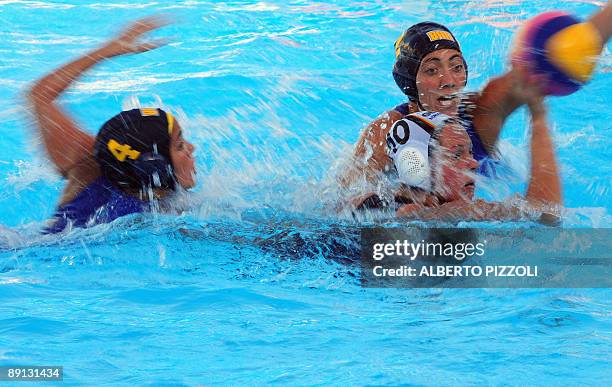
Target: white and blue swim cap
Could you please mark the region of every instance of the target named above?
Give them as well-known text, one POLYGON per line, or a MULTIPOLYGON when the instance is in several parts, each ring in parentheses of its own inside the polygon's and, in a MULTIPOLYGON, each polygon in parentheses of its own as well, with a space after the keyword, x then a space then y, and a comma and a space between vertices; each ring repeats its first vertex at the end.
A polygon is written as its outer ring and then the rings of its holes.
POLYGON ((387 136, 387 152, 393 161, 401 182, 409 186, 431 191, 432 187, 430 162, 431 140, 436 139, 439 133, 446 124, 453 119, 443 113, 423 111, 411 114, 394 123, 387 136))

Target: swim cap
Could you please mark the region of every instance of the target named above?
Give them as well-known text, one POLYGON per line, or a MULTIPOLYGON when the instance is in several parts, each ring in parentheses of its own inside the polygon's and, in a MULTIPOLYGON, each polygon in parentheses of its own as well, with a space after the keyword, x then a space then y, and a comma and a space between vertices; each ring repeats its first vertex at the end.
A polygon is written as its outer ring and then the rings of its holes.
MULTIPOLYGON (((423 22, 414 25, 407 29, 395 42, 395 55, 396 59, 393 70, 393 76, 396 83, 403 93, 407 95, 411 101, 418 101, 418 94, 416 84, 416 76, 421 63, 424 57, 432 52, 443 49, 455 49, 461 53, 460 47, 453 34, 444 26, 440 24, 432 22, 423 22)), ((467 64, 462 56, 466 72, 466 83, 467 81, 467 64)))
POLYGON ((395 123, 387 135, 387 152, 392 159, 399 176, 401 182, 411 187, 417 187, 428 191, 432 190, 431 181, 431 171, 429 159, 431 139, 436 139, 439 133, 447 122, 451 120, 450 117, 441 113, 424 111, 411 114, 395 123))
POLYGON ((170 140, 172 131, 174 127, 174 119, 171 114, 156 108, 142 108, 122 112, 112 118, 105 123, 97 134, 94 155, 100 167, 102 175, 117 186, 124 188, 141 189, 147 186, 170 189, 175 189, 175 179, 170 156, 170 140))

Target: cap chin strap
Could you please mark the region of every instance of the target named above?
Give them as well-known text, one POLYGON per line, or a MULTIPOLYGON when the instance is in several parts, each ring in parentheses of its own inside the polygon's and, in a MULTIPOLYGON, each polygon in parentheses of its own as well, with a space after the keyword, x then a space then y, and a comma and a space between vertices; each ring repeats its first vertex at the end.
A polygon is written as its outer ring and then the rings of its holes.
POLYGON ((155 188, 175 189, 175 181, 173 169, 166 158, 156 153, 146 153, 138 160, 132 161, 131 164, 134 174, 140 178, 140 180, 155 188))
POLYGON ((416 104, 420 111, 426 111, 425 107, 421 104, 418 94, 417 92, 417 95, 416 104))

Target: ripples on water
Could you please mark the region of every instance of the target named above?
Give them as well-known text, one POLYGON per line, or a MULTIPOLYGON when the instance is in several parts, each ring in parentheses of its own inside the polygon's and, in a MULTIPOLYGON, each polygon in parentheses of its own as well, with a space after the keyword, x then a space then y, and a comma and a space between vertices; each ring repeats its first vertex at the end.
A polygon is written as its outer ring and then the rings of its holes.
MULTIPOLYGON (((296 384, 329 383, 497 383, 526 384, 545 380, 582 383, 609 377, 609 292, 605 290, 450 290, 362 289, 358 283, 359 223, 332 211, 339 194, 334 178, 363 127, 380 113, 404 101, 391 79, 392 43, 407 25, 427 18, 447 22, 459 38, 470 68, 469 89, 477 89, 505 68, 505 53, 520 21, 550 8, 549 2, 499 1, 391 2, 240 2, 108 3, 9 1, 0 3, 0 117, 4 128, 0 144, 0 224, 1 364, 64 364, 67 379, 77 383, 253 383, 276 382, 296 384), (180 21, 161 33, 176 36, 172 44, 158 51, 105 63, 86 75, 64 98, 65 104, 91 133, 117 111, 143 103, 174 109, 197 150, 199 186, 192 195, 177 199, 190 210, 177 217, 156 214, 139 216, 59 236, 41 236, 37 232, 53 210, 63 185, 48 165, 32 132, 20 97, 29 82, 100 42, 133 17, 158 12, 171 12, 180 21)), ((610 126, 607 117, 611 56, 607 48, 594 81, 578 94, 549 101, 568 210, 566 226, 603 227, 610 226, 610 126)), ((520 112, 505 127, 500 148, 514 175, 502 183, 480 181, 479 195, 497 200, 523 190, 526 173, 527 117, 520 112)), ((600 3, 583 1, 558 6, 585 17, 600 3)))

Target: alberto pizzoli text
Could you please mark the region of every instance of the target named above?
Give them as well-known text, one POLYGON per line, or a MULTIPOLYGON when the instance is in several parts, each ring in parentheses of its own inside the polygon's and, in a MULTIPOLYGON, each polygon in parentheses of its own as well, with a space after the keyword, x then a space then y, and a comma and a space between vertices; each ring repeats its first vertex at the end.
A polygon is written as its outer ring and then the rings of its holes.
POLYGON ((373 266, 373 272, 374 276, 379 277, 480 277, 484 276, 489 277, 538 277, 538 266, 515 266, 493 265, 482 266, 456 265, 431 265, 418 268, 407 266, 402 266, 395 268, 386 268, 382 266, 373 266))

